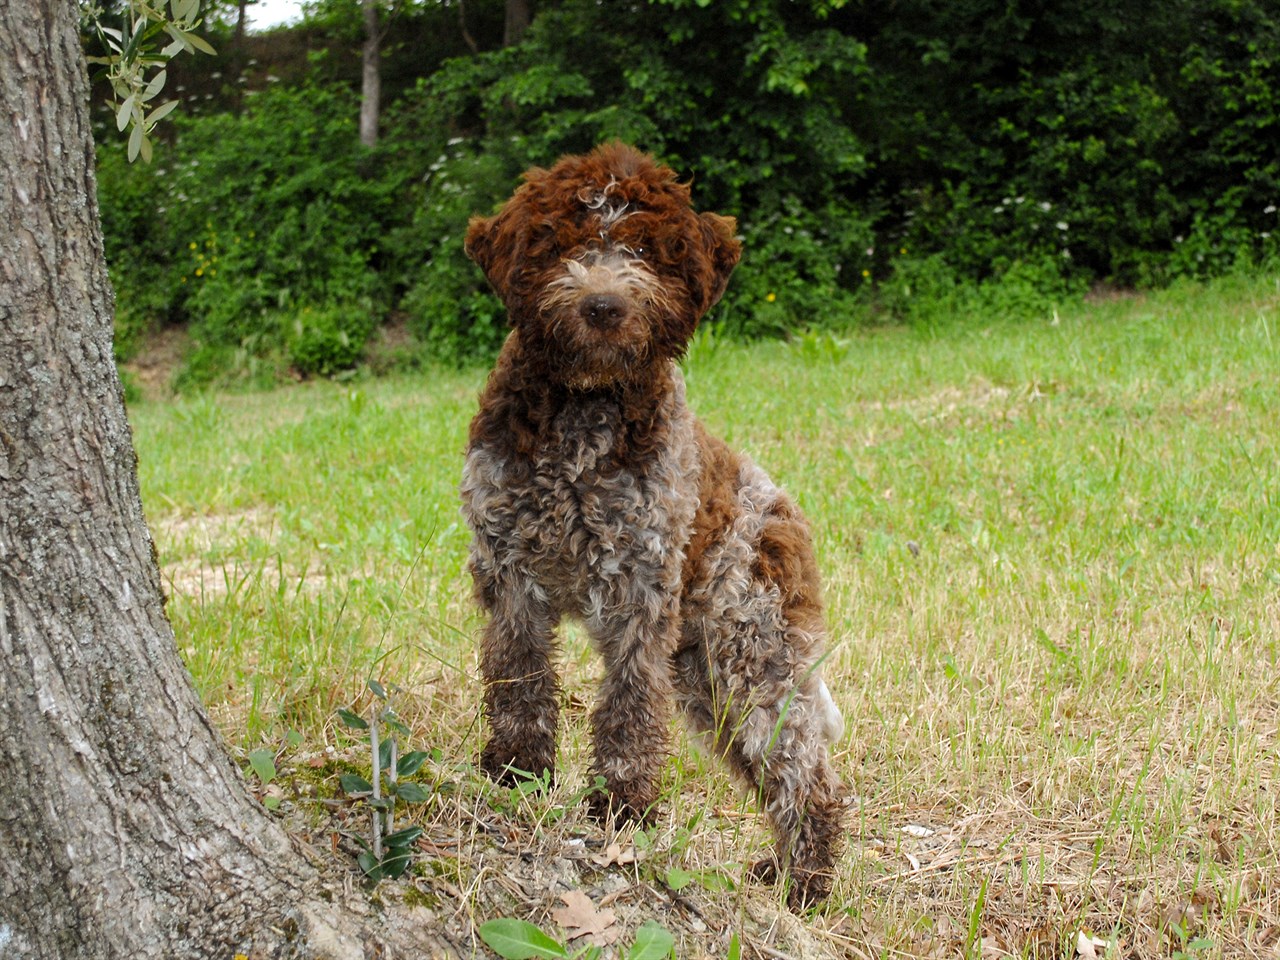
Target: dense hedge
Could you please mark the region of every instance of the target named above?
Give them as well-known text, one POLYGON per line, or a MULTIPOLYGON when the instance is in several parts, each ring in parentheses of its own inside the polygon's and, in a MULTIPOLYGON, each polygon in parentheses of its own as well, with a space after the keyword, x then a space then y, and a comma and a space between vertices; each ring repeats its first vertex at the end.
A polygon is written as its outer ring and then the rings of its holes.
MULTIPOLYGON (((414 84, 405 79, 404 45, 393 52, 400 92, 384 113, 382 144, 369 152, 356 143, 357 93, 330 56, 311 56, 303 80, 272 84, 181 121, 154 168, 125 168, 114 143, 101 150, 100 191, 125 347, 131 331, 154 322, 188 320, 200 346, 188 372, 193 379, 273 361, 323 375, 357 362, 365 339, 391 311, 402 311, 427 353, 458 362, 488 356, 503 336, 501 311, 460 249, 466 218, 506 197, 521 170, 617 136, 655 152, 693 180, 699 205, 738 216, 747 253, 715 319, 731 332, 757 336, 884 316, 934 322, 970 309, 1032 315, 1098 281, 1149 286, 1180 276, 1213 274, 1275 258, 1280 220, 1280 13, 1265 0, 1172 0, 1125 6, 1089 0, 1058 10, 992 0, 902 0, 892 5, 804 0, 655 0, 637 4, 595 0, 546 0, 522 44, 431 62, 414 84)), ((484 43, 495 44, 499 3, 468 3, 484 43)), ((307 36, 356 36, 336 3, 307 36)), ((440 17, 438 5, 407 16, 440 17)))

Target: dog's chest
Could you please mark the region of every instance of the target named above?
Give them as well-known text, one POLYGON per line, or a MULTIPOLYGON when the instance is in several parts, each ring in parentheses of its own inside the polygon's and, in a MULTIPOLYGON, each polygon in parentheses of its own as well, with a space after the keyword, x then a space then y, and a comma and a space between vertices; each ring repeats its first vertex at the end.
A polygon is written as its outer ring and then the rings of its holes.
POLYGON ((669 588, 678 581, 681 560, 696 506, 695 456, 691 432, 684 418, 668 426, 665 435, 638 455, 639 439, 628 431, 615 404, 583 403, 562 409, 527 461, 523 457, 518 469, 498 452, 473 448, 467 459, 468 517, 478 534, 485 535, 502 559, 531 573, 565 609, 593 607, 592 592, 603 581, 637 577, 669 588))
POLYGON ((555 419, 554 429, 533 462, 535 482, 525 518, 534 525, 536 539, 549 560, 557 561, 561 574, 587 576, 618 573, 627 564, 662 566, 680 522, 678 483, 673 471, 673 452, 665 446, 640 459, 630 456, 634 443, 614 408, 601 404, 568 408, 555 419))

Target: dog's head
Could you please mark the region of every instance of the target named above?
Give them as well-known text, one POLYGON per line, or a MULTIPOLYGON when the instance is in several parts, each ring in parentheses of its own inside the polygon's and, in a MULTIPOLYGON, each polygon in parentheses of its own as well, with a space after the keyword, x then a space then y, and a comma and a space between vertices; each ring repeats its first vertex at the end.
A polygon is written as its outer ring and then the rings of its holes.
POLYGON ((689 185, 678 183, 673 171, 627 145, 611 142, 584 156, 565 157, 549 170, 533 169, 524 174, 524 183, 494 217, 471 219, 466 239, 466 252, 478 263, 505 304, 526 353, 543 357, 549 374, 576 388, 596 387, 635 377, 659 360, 680 357, 700 318, 719 300, 741 253, 733 218, 691 210, 689 185))

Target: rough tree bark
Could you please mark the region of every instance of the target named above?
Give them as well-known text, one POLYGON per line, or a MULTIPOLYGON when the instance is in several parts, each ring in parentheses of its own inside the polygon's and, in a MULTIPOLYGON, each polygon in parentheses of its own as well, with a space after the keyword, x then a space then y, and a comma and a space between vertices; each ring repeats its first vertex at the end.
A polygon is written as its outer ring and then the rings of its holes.
POLYGON ((362 0, 362 10, 365 39, 362 48, 362 90, 359 129, 361 143, 366 147, 373 148, 377 143, 380 108, 380 50, 382 38, 377 0, 362 0))
POLYGON ((96 206, 84 63, 77 31, 78 6, 70 0, 27 0, 0 4, 0 102, 8 131, 0 140, 0 445, 0 906, 0 958, 320 957, 419 956, 449 952, 450 944, 401 920, 370 924, 361 903, 345 904, 248 793, 200 705, 165 616, 158 567, 139 499, 136 463, 111 350, 112 303, 96 206))

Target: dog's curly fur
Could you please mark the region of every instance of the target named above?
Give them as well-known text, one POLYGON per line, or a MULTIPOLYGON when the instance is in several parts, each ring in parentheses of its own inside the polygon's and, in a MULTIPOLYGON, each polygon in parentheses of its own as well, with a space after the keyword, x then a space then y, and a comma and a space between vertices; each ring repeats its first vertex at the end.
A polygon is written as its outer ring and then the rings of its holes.
POLYGON ((755 464, 706 432, 688 408, 677 362, 702 315, 719 299, 741 253, 733 219, 691 210, 689 187, 647 156, 617 142, 525 174, 525 182, 497 215, 470 223, 465 246, 505 303, 512 328, 472 421, 462 486, 464 513, 474 533, 470 564, 478 600, 490 617, 480 647, 486 712, 493 733, 482 754, 482 767, 497 779, 554 770, 559 703, 553 632, 563 615, 582 619, 606 667, 593 719, 594 773, 603 777, 609 792, 592 797, 598 814, 646 819, 653 813, 661 764, 667 756, 670 703, 677 702, 690 725, 748 788, 757 792, 777 839, 777 853, 759 875, 790 871, 793 907, 826 897, 842 843, 847 790, 829 765, 828 746, 843 724, 818 671, 825 636, 819 582, 808 526, 798 509, 755 464))

